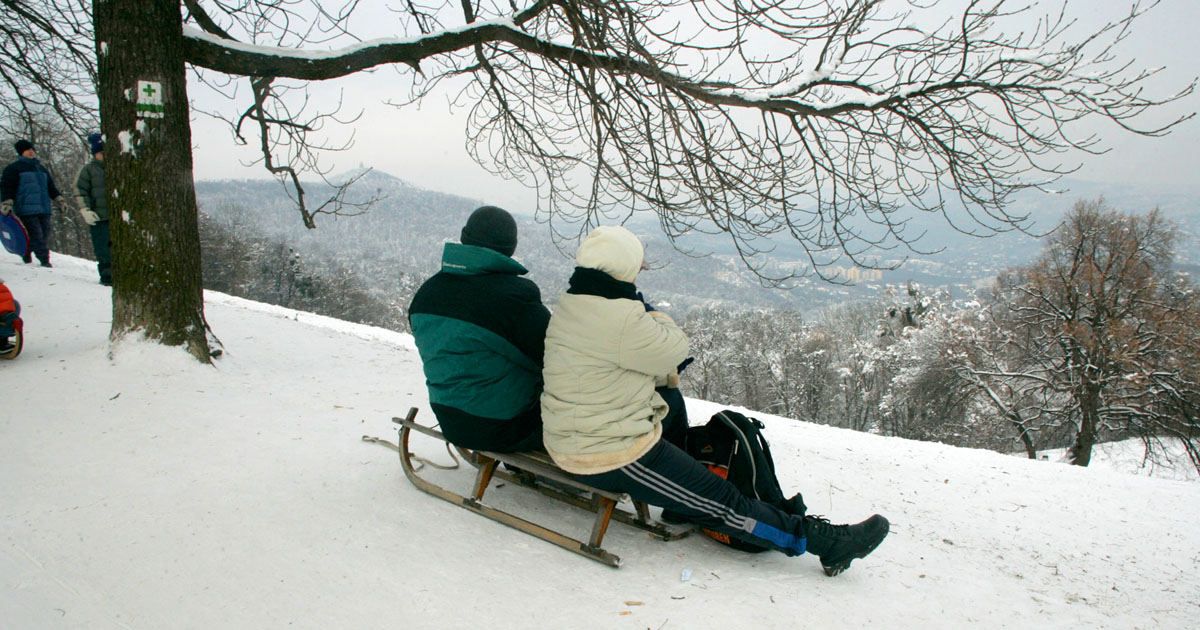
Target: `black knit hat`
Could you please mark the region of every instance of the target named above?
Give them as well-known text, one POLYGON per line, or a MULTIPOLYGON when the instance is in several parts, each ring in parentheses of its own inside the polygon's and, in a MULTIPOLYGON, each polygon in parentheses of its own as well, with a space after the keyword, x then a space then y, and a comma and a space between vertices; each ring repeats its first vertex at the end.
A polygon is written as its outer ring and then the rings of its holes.
POLYGON ((28 150, 34 148, 34 144, 25 139, 20 139, 15 143, 14 147, 18 155, 21 155, 28 150))
POLYGON ((87 136, 87 141, 92 155, 104 152, 104 147, 103 136, 99 133, 94 133, 87 136))
POLYGON ((460 238, 461 243, 465 245, 484 247, 511 257, 515 251, 517 243, 517 226, 511 214, 500 208, 493 206, 484 206, 477 209, 471 214, 462 230, 460 238))

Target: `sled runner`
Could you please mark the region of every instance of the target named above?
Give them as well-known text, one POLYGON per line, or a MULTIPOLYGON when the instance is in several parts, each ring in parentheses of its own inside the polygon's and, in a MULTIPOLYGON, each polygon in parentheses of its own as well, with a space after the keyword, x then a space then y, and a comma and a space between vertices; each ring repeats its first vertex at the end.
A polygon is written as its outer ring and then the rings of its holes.
MULTIPOLYGON (((0 359, 8 360, 16 358, 21 352, 23 348, 23 333, 19 325, 12 333, 7 335, 8 338, 6 342, 4 333, 0 332, 0 359)), ((0 331, 4 329, 0 324, 0 331)))
POLYGON ((408 444, 411 433, 416 431, 446 442, 442 433, 436 429, 419 424, 414 420, 418 410, 414 406, 404 418, 393 418, 393 422, 399 425, 399 456, 406 477, 420 490, 471 511, 607 565, 617 567, 621 558, 600 547, 611 519, 648 531, 652 537, 666 541, 678 539, 691 534, 692 528, 676 530, 650 519, 648 504, 633 501, 634 512, 630 512, 617 507, 627 496, 594 488, 577 481, 556 466, 545 452, 499 454, 485 451, 470 451, 459 448, 460 453, 478 469, 470 496, 464 496, 441 487, 419 476, 408 444), (493 479, 501 479, 533 490, 563 502, 594 512, 596 516, 588 541, 576 539, 483 503, 485 493, 493 479), (501 462, 519 471, 513 474, 499 468, 501 462))

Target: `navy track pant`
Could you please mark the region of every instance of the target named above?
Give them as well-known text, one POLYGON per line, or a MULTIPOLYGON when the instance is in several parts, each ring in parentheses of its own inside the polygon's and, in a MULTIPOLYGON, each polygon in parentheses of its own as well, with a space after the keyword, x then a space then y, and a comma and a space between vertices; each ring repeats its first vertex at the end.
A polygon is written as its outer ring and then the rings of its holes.
POLYGON ((50 213, 27 215, 17 217, 26 229, 29 242, 29 252, 36 256, 39 261, 48 263, 50 256, 48 245, 51 229, 50 213))
POLYGON ((93 246, 93 250, 97 260, 97 268, 101 282, 111 282, 111 242, 109 221, 102 220, 93 225, 89 226, 89 230, 93 246))
POLYGON ((792 556, 803 554, 806 549, 803 520, 774 506, 743 495, 731 483, 713 473, 683 450, 681 437, 687 425, 686 412, 677 413, 675 405, 683 406, 682 398, 675 389, 678 403, 664 395, 673 410, 664 421, 664 438, 637 461, 612 471, 595 475, 575 475, 586 483, 604 490, 627 493, 634 499, 671 510, 704 528, 724 533, 741 540, 754 542, 792 556))

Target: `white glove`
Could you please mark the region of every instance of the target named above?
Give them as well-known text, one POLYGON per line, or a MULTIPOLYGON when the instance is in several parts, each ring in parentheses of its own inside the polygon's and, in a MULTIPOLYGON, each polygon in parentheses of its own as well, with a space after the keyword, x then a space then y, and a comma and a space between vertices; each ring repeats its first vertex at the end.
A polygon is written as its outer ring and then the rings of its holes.
POLYGON ((5 215, 10 214, 13 206, 13 199, 3 201, 0 205, 0 213, 5 215))
POLYGON ((97 213, 86 207, 80 208, 80 213, 86 223, 90 226, 95 225, 100 219, 97 213))

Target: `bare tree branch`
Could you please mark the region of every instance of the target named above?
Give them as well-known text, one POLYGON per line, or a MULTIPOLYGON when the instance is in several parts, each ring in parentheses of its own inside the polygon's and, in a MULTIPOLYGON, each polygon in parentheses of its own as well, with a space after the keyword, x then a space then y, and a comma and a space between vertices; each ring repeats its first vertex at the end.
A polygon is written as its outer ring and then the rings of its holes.
POLYGON ((440 7, 408 5, 397 12, 418 26, 419 36, 367 41, 330 51, 305 50, 303 37, 283 48, 235 45, 190 29, 187 58, 199 66, 227 73, 326 81, 390 63, 423 71, 405 103, 418 102, 442 84, 465 81, 455 100, 470 107, 468 146, 476 160, 495 172, 539 186, 544 220, 582 230, 604 219, 623 220, 635 212, 654 212, 671 241, 692 231, 729 234, 744 262, 768 283, 781 283, 846 258, 861 266, 878 266, 881 249, 918 246, 908 221, 918 213, 936 213, 960 231, 980 235, 1026 227, 1028 218, 1008 210, 1013 192, 1043 187, 1073 168, 1060 162, 1072 151, 1102 152, 1096 137, 1075 134, 1075 122, 1104 118, 1133 133, 1159 136, 1191 114, 1154 126, 1140 126, 1140 115, 1191 93, 1194 83, 1166 97, 1151 97, 1141 88, 1154 73, 1117 60, 1118 46, 1135 20, 1156 3, 1134 3, 1129 13, 1091 32, 1079 32, 1063 12, 1043 17, 1032 30, 1003 28, 1032 14, 1031 7, 1011 1, 965 2, 953 20, 918 1, 814 0, 805 3, 548 0, 519 9, 507 3, 446 0, 440 7), (803 245, 807 264, 784 270, 769 269, 760 260, 772 237, 783 235, 803 245))
POLYGON ((48 113, 57 118, 81 139, 100 125, 96 111, 95 80, 96 74, 94 44, 86 3, 79 0, 64 0, 54 3, 38 3, 20 0, 0 0, 0 89, 5 95, 0 101, 0 120, 29 121, 48 113))
MULTIPOLYGON (((1159 136, 1194 113, 1151 125, 1145 115, 1192 93, 1194 81, 1165 96, 1144 89, 1155 73, 1120 57, 1121 43, 1155 0, 1137 1, 1107 24, 1085 31, 1063 10, 1042 16, 1020 0, 965 0, 951 8, 918 0, 811 0, 792 4, 769 0, 539 0, 522 6, 507 0, 412 0, 390 8, 396 27, 369 25, 389 39, 367 39, 361 20, 379 18, 358 0, 331 3, 312 0, 181 0, 186 9, 185 57, 207 82, 221 88, 215 73, 251 77, 250 101, 236 114, 216 112, 239 133, 254 129, 264 164, 296 198, 307 226, 317 214, 339 211, 337 202, 309 211, 300 175, 322 172, 318 156, 351 145, 320 139, 327 124, 347 124, 336 111, 311 113, 303 82, 338 78, 386 65, 412 74, 407 96, 393 100, 399 106, 416 103, 445 86, 455 104, 468 107, 467 146, 475 160, 493 172, 539 188, 539 215, 564 240, 598 223, 652 212, 669 240, 684 249, 692 232, 728 234, 744 264, 771 285, 812 273, 837 281, 825 269, 843 259, 864 267, 889 267, 880 254, 891 249, 922 251, 913 218, 930 213, 964 233, 982 236, 1028 227, 1028 217, 1012 209, 1013 193, 1045 187, 1072 169, 1075 154, 1106 150, 1079 122, 1105 119, 1124 132, 1159 136), (764 261, 782 236, 802 246, 803 260, 780 267, 764 261)), ((87 104, 87 96, 56 91, 52 59, 73 59, 89 78, 89 32, 82 0, 63 0, 58 12, 40 12, 20 0, 0 0, 6 65, 0 63, 0 83, 47 96, 5 102, 26 112, 46 107, 69 113, 87 104), (25 32, 63 43, 61 50, 36 47, 25 32)))
MULTIPOLYGON (((297 119, 297 113, 289 112, 280 93, 288 91, 287 87, 275 85, 276 77, 249 74, 253 103, 236 121, 230 121, 239 142, 246 143, 242 128, 243 121, 256 122, 261 160, 266 170, 279 179, 299 210, 304 225, 311 230, 316 228, 315 216, 322 214, 352 216, 366 212, 383 197, 373 195, 364 201, 352 202, 347 200, 346 195, 351 185, 361 179, 370 169, 342 182, 330 182, 318 165, 316 152, 322 150, 340 151, 350 147, 349 141, 340 147, 320 146, 309 140, 309 134, 318 130, 325 119, 335 118, 336 114, 319 114, 307 119, 297 119), (318 174, 333 190, 333 194, 314 210, 309 209, 304 186, 300 179, 301 171, 318 174), (292 148, 291 158, 284 164, 277 163, 276 150, 292 148)), ((206 32, 230 43, 236 41, 230 33, 216 23, 196 0, 182 0, 190 14, 206 32)), ((339 24, 344 18, 333 18, 334 30, 345 33, 339 24)), ((337 121, 341 124, 352 124, 356 118, 337 121)), ((352 3, 344 11, 351 11, 356 3, 352 3)), ((322 15, 329 17, 324 9, 320 9, 322 15)))

